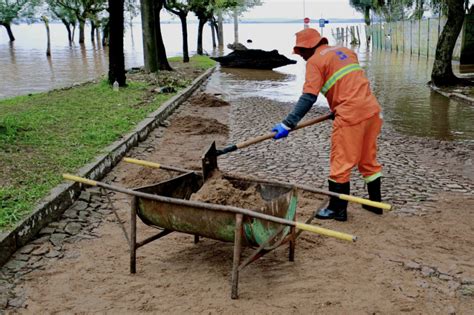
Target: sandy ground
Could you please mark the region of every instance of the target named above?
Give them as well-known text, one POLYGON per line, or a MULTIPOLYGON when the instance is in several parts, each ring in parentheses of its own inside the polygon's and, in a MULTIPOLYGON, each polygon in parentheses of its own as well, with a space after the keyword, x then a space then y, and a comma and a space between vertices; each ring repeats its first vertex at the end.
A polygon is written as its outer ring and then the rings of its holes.
MULTIPOLYGON (((24 308, 16 310, 22 313, 187 313, 266 313, 397 314, 403 312, 419 314, 474 314, 474 306, 474 255, 474 198, 450 193, 440 195, 437 203, 427 201, 422 205, 428 209, 423 215, 403 216, 395 212, 377 216, 365 211, 358 205, 350 205, 348 222, 313 222, 324 227, 358 235, 359 241, 351 243, 304 232, 297 241, 295 262, 288 262, 288 247, 281 247, 244 269, 240 276, 240 300, 230 300, 230 285, 233 249, 232 244, 205 239, 194 245, 192 235, 173 233, 138 250, 137 274, 129 274, 128 246, 118 226, 111 217, 97 231, 99 238, 66 245, 66 253, 63 259, 55 261, 46 268, 26 275, 16 290, 25 297, 24 308)), ((157 129, 148 139, 132 152, 130 156, 161 163, 200 170, 201 155, 212 140, 216 140, 218 148, 226 145, 230 106, 202 107, 195 98, 171 118, 169 126, 157 129)), ((156 182, 174 175, 169 172, 120 163, 105 180, 128 187, 135 187, 156 182)), ((298 221, 306 220, 325 200, 308 194, 302 194, 299 202, 298 221)), ((113 199, 124 221, 128 225, 129 197, 113 193, 113 199)), ((157 233, 155 229, 139 224, 139 239, 157 233)), ((245 249, 244 256, 251 254, 251 249, 245 249)))

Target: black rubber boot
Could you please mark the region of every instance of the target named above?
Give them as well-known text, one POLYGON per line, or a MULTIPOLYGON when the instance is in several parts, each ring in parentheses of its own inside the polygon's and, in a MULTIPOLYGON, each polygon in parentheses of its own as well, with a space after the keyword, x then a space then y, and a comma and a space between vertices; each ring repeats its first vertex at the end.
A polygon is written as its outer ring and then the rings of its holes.
MULTIPOLYGON (((367 183, 367 187, 369 195, 369 200, 374 201, 381 202, 381 178, 379 177, 371 182, 367 183)), ((361 206, 367 210, 371 212, 380 215, 384 214, 383 213, 383 209, 365 205, 361 206)))
MULTIPOLYGON (((315 216, 317 219, 326 220, 333 219, 339 221, 347 221, 347 206, 348 202, 340 199, 336 197, 331 197, 328 207, 319 211, 315 216)), ((350 194, 350 182, 342 183, 337 183, 329 180, 329 190, 336 193, 341 194, 350 194)))

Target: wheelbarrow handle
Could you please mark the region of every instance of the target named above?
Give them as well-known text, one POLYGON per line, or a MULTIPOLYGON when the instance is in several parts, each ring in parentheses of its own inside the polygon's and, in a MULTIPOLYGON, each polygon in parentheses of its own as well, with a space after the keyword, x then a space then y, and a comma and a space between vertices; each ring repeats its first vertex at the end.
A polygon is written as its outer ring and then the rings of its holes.
POLYGON ((149 167, 160 169, 162 166, 161 164, 148 161, 144 160, 141 160, 125 157, 124 156, 123 161, 130 163, 149 167))
POLYGON ((357 239, 357 237, 349 234, 336 231, 308 224, 297 222, 296 223, 295 227, 302 230, 327 236, 337 238, 343 240, 355 242, 357 239))
POLYGON ((168 197, 141 192, 97 181, 92 180, 69 174, 63 174, 63 178, 69 180, 92 186, 97 186, 102 188, 152 200, 174 204, 197 207, 196 208, 227 212, 236 213, 289 226, 295 227, 299 229, 339 239, 353 242, 357 240, 357 237, 352 235, 311 225, 286 219, 267 214, 262 213, 247 209, 231 206, 220 205, 201 202, 168 197))
POLYGON ((88 185, 93 186, 97 186, 97 184, 98 182, 93 180, 77 176, 69 174, 63 174, 63 177, 64 179, 73 181, 88 185))
MULTIPOLYGON (((222 149, 216 151, 217 156, 231 152, 235 151, 263 141, 269 139, 273 138, 276 134, 276 132, 272 132, 267 134, 252 138, 240 143, 230 145, 222 149)), ((334 118, 333 113, 322 116, 314 118, 306 121, 299 124, 294 128, 290 131, 294 131, 326 120, 334 118)))
MULTIPOLYGON (((393 210, 393 206, 387 203, 372 201, 368 199, 363 198, 345 194, 341 194, 316 188, 301 184, 284 182, 272 180, 268 180, 256 179, 252 178, 252 180, 261 182, 266 183, 293 186, 300 189, 314 193, 321 194, 334 197, 356 203, 360 204, 374 207, 382 209, 388 211, 393 210)), ((183 169, 177 168, 143 160, 127 158, 122 159, 129 163, 150 167, 171 170, 179 171, 185 173, 194 171, 193 170, 183 169)), ((251 179, 246 177, 234 175, 232 177, 236 178, 245 179, 251 179)))
POLYGON ((184 169, 172 166, 159 164, 160 163, 156 163, 149 161, 136 159, 132 158, 124 157, 123 160, 125 162, 142 166, 144 166, 159 169, 169 170, 178 172, 185 173, 191 172, 191 170, 184 169))

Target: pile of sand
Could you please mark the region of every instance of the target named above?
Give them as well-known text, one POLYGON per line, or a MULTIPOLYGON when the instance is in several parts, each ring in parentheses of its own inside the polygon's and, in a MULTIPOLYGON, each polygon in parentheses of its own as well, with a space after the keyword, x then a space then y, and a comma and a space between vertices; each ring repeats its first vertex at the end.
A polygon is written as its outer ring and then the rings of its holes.
POLYGON ((194 105, 202 107, 220 107, 227 106, 231 105, 227 102, 219 98, 209 94, 204 93, 202 94, 198 94, 189 99, 190 102, 194 105))
POLYGON ((189 116, 185 116, 173 121, 174 129, 176 132, 189 134, 194 135, 217 134, 227 134, 229 131, 229 127, 221 123, 215 119, 210 119, 198 117, 189 116))
POLYGON ((216 204, 223 205, 227 205, 254 210, 260 210, 265 207, 265 201, 257 190, 257 184, 252 184, 246 187, 236 187, 228 180, 223 178, 219 173, 217 173, 207 180, 200 190, 193 194, 190 199, 192 200, 216 204))

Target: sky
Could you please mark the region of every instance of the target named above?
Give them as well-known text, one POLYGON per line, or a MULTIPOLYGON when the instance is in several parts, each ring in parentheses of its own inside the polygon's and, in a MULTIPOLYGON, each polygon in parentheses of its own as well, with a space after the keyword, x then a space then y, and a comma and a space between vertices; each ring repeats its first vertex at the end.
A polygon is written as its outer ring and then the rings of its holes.
POLYGON ((312 19, 327 18, 363 18, 362 14, 354 10, 349 4, 349 0, 262 0, 263 5, 252 8, 241 16, 245 19, 266 18, 279 18, 302 19, 306 16, 312 19))

